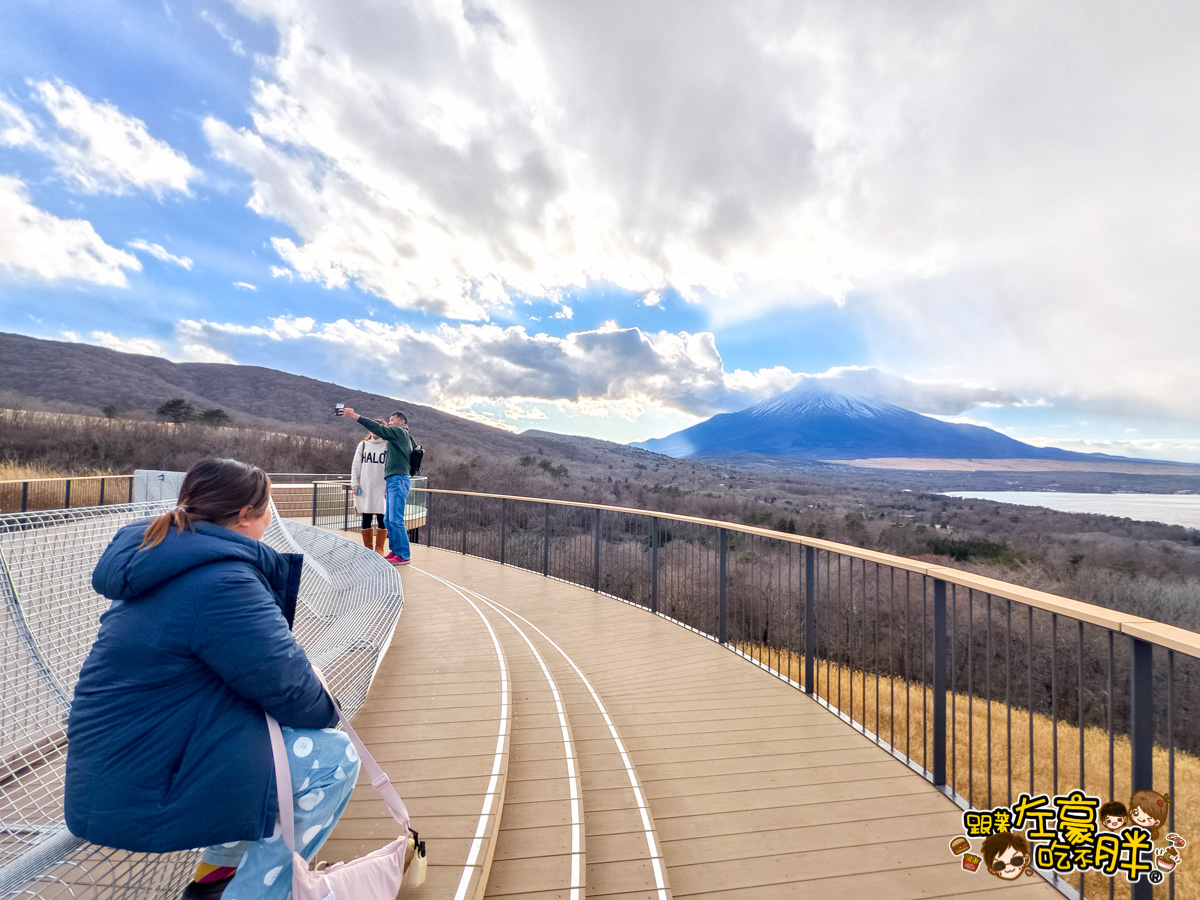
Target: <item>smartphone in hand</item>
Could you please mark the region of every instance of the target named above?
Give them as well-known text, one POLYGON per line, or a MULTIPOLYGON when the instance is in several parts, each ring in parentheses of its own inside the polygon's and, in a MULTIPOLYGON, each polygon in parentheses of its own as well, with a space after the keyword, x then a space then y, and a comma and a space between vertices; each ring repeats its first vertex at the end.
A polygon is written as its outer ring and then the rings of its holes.
POLYGON ((334 408, 334 416, 341 416, 341 411, 344 409, 345 405, 344 403, 337 403, 334 408))

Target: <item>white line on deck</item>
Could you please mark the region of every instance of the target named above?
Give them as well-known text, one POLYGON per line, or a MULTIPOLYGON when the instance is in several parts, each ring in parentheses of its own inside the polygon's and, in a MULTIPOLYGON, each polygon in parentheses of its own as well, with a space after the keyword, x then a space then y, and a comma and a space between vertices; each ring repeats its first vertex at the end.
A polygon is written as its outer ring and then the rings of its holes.
MULTIPOLYGON (((476 595, 503 617, 525 642, 539 665, 552 693, 557 712, 565 753, 572 825, 571 852, 570 900, 578 900, 581 896, 582 874, 582 839, 583 831, 581 798, 579 792, 579 781, 576 766, 576 756, 570 734, 565 708, 556 683, 542 657, 527 634, 498 606, 480 595, 476 595)), ((444 584, 471 602, 458 586, 438 576, 415 567, 417 571, 444 584)))
POLYGON ((478 614, 486 627, 495 648, 501 676, 501 705, 499 730, 492 770, 475 835, 453 900, 464 900, 471 879, 472 871, 478 861, 487 827, 498 787, 509 723, 509 680, 505 657, 498 638, 487 617, 472 600, 452 585, 448 585, 466 601, 478 614))
POLYGON ((555 648, 572 668, 587 689, 606 723, 624 764, 642 821, 644 834, 653 871, 659 900, 668 900, 663 874, 661 856, 658 850, 648 809, 633 766, 614 724, 605 707, 591 683, 567 653, 537 626, 523 616, 470 588, 463 588, 469 593, 498 611, 506 611, 527 624, 555 648))

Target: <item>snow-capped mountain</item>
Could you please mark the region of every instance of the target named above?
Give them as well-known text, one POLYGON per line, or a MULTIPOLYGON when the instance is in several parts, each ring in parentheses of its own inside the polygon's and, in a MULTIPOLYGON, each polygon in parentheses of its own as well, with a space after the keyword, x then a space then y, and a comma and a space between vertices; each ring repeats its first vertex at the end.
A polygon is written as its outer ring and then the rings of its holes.
POLYGON ((1084 459, 1087 455, 1028 445, 981 426, 948 423, 884 402, 822 390, 797 388, 734 413, 722 414, 663 438, 646 440, 633 446, 674 457, 725 456, 747 453, 828 460, 874 458, 1084 459))

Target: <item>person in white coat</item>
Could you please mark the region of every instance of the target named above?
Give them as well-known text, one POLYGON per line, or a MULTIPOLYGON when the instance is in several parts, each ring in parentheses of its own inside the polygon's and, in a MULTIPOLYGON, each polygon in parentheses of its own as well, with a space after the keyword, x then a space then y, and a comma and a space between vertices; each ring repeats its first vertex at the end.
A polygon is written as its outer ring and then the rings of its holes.
POLYGON ((386 441, 368 432, 367 437, 358 444, 352 461, 351 486, 355 493, 354 507, 362 515, 361 527, 363 544, 383 555, 387 533, 384 523, 384 515, 386 507, 386 497, 384 472, 388 445, 386 441), (372 530, 372 518, 375 526, 372 530))

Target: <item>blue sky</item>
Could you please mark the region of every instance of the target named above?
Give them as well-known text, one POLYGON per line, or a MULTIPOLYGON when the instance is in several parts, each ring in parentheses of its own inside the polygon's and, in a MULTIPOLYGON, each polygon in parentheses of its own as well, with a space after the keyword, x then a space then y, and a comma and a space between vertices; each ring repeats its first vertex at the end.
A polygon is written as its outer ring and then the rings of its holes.
POLYGON ((989 425, 1032 444, 1200 462, 1200 392, 1195 391, 1200 279, 1200 74, 1189 39, 1200 13, 1182 4, 1151 5, 1134 16, 1116 5, 811 2, 565 4, 548 0, 234 0, 68 4, 16 0, 0 5, 0 330, 188 360, 266 365, 449 410, 511 429, 540 428, 628 441, 661 435, 805 383, 884 399, 924 413, 989 425))

